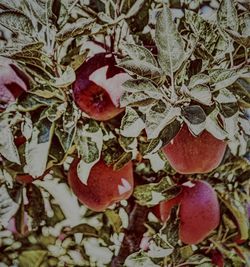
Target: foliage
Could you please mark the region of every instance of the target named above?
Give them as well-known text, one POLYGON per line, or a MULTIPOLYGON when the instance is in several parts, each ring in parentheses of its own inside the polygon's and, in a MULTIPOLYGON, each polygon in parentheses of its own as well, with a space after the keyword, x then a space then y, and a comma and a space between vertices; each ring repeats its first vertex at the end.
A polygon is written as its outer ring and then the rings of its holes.
POLYGON ((250 201, 249 182, 250 169, 249 158, 250 58, 250 14, 248 1, 223 0, 219 1, 171 1, 143 0, 122 1, 116 0, 77 1, 69 0, 54 1, 50 0, 16 1, 0 0, 0 90, 7 90, 3 77, 4 57, 13 61, 5 68, 25 92, 2 111, 2 96, 0 91, 0 247, 0 263, 7 266, 109 266, 113 256, 118 254, 123 238, 130 226, 130 205, 134 200, 123 201, 102 213, 96 213, 86 209, 71 192, 66 179, 68 168, 73 158, 81 157, 78 170, 82 182, 87 184, 90 168, 102 157, 117 170, 133 159, 135 177, 139 177, 134 192, 134 199, 142 206, 151 207, 178 194, 179 190, 178 180, 185 182, 187 178, 178 174, 169 166, 160 149, 174 138, 184 122, 195 136, 206 130, 217 138, 227 142, 229 148, 220 167, 206 175, 193 175, 188 178, 207 180, 213 186, 219 197, 221 209, 221 225, 203 242, 195 246, 187 246, 178 242, 178 208, 173 209, 169 220, 163 225, 151 211, 145 223, 147 230, 145 234, 150 240, 148 250, 133 251, 127 258, 124 266, 214 266, 211 260, 211 254, 214 249, 223 255, 226 266, 250 266, 249 229, 249 205, 250 201), (74 104, 71 87, 76 78, 75 72, 91 53, 95 43, 103 45, 103 39, 105 48, 114 51, 118 65, 132 77, 122 85, 125 91, 120 100, 120 105, 125 109, 121 115, 107 122, 94 121, 74 104), (17 182, 18 174, 27 174, 33 177, 32 184, 17 182), (29 81, 29 90, 21 78, 20 69, 29 81), (16 140, 20 136, 26 137, 22 145, 17 145, 16 140))

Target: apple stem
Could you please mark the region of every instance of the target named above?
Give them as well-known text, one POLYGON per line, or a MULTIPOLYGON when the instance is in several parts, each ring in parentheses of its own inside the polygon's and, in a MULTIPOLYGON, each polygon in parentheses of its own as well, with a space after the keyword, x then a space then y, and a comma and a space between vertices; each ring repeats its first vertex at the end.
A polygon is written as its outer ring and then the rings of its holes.
POLYGON ((137 203, 133 206, 132 210, 129 215, 129 224, 128 228, 124 231, 125 235, 119 251, 118 255, 114 257, 111 263, 111 267, 116 267, 123 266, 123 264, 127 257, 131 254, 139 250, 140 248, 140 243, 144 233, 146 231, 146 227, 144 225, 145 221, 146 221, 149 210, 146 206, 141 206, 137 203))

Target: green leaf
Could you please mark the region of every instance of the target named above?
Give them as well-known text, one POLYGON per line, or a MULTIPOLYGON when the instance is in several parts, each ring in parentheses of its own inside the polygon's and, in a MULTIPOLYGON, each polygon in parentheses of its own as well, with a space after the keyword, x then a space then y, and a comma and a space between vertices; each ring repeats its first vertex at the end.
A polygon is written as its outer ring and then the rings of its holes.
POLYGON ((226 69, 217 69, 209 71, 209 75, 211 79, 211 82, 215 88, 215 90, 218 90, 227 87, 231 85, 239 78, 239 74, 234 70, 226 69))
POLYGON ((226 131, 224 130, 220 124, 218 117, 219 111, 216 109, 213 111, 207 116, 206 121, 206 130, 209 132, 218 139, 221 140, 222 140, 226 139, 227 135, 228 135, 226 131))
POLYGON ((60 118, 65 112, 67 107, 67 102, 66 102, 59 104, 60 103, 56 103, 54 104, 45 111, 45 116, 49 121, 54 122, 60 118))
POLYGON ((150 79, 154 81, 158 81, 161 80, 163 74, 160 68, 152 64, 145 61, 136 60, 132 59, 126 59, 125 57, 125 59, 121 61, 118 65, 120 67, 141 77, 150 79))
POLYGON ((182 111, 182 116, 184 120, 193 134, 196 135, 198 135, 205 129, 206 125, 206 115, 204 111, 201 107, 197 105, 192 105, 194 106, 188 106, 183 108, 182 111))
POLYGON ((220 27, 225 28, 229 28, 232 30, 237 31, 238 29, 239 24, 236 6, 236 1, 234 0, 222 0, 220 4, 219 8, 217 12, 217 19, 220 27))
POLYGON ((140 251, 132 254, 127 257, 124 264, 124 267, 159 267, 159 265, 156 265, 145 252, 141 251, 140 251))
POLYGON ((135 16, 146 3, 145 4, 146 0, 136 0, 138 1, 134 1, 134 3, 127 13, 126 16, 129 17, 135 16))
POLYGON ((1 154, 8 160, 15 163, 20 164, 20 158, 18 152, 18 151, 14 142, 14 138, 10 127, 7 122, 3 121, 1 121, 0 124, 0 137, 1 135, 0 142, 0 154, 1 154))
POLYGON ((145 128, 147 135, 147 137, 150 139, 156 138, 160 135, 159 134, 163 129, 165 127, 172 122, 179 116, 181 115, 181 109, 178 107, 174 107, 170 104, 166 104, 162 101, 158 101, 158 102, 150 107, 147 111, 146 115, 145 128))
POLYGON ((55 132, 59 140, 61 145, 63 147, 65 154, 69 150, 73 143, 75 136, 76 132, 76 128, 77 122, 81 115, 81 113, 79 109, 73 104, 73 105, 68 104, 66 111, 63 115, 62 126, 61 124, 57 124, 57 126, 55 130, 55 132))
POLYGON ((100 158, 103 142, 103 136, 102 131, 98 124, 94 121, 90 121, 89 124, 84 125, 80 125, 77 127, 76 134, 76 139, 75 141, 77 146, 78 152, 81 158, 81 160, 78 165, 77 170, 78 175, 81 181, 85 184, 87 184, 87 180, 91 169, 100 158))
POLYGON ((129 107, 127 107, 126 110, 126 112, 123 118, 122 119, 120 128, 121 132, 122 135, 126 137, 135 137, 139 136, 140 132, 144 129, 144 122, 138 114, 133 108, 129 107))
POLYGON ((248 234, 249 228, 249 221, 246 209, 241 202, 233 198, 232 196, 227 198, 220 196, 220 198, 224 204, 229 210, 232 214, 237 222, 242 240, 247 240, 249 236, 249 232, 248 234))
POLYGON ((10 219, 15 215, 18 210, 19 206, 19 204, 14 201, 13 200, 10 196, 7 190, 5 185, 2 185, 0 188, 0 225, 2 225, 6 228, 8 224, 10 219))
POLYGON ((37 19, 44 25, 50 27, 48 26, 49 22, 49 19, 52 15, 52 6, 53 2, 52 0, 48 0, 44 2, 42 1, 34 1, 24 0, 24 1, 29 9, 31 14, 32 15, 37 19))
POLYGON ((153 83, 146 79, 135 79, 133 80, 127 80, 124 84, 123 82, 123 86, 126 90, 126 91, 131 93, 136 92, 143 92, 149 96, 150 97, 157 100, 161 99, 163 95, 162 94, 161 92, 153 83))
POLYGON ((203 123, 206 119, 206 115, 204 111, 201 107, 197 105, 192 105, 194 106, 188 106, 183 108, 182 110, 182 114, 186 120, 192 124, 199 124, 203 123))
POLYGON ((62 42, 70 38, 72 38, 80 35, 89 34, 91 30, 91 25, 92 27, 96 19, 88 18, 79 18, 76 22, 69 24, 69 23, 64 26, 58 33, 56 37, 58 40, 62 42))
POLYGON ((206 85, 199 84, 201 85, 197 85, 190 89, 190 93, 189 93, 191 98, 200 103, 206 105, 210 105, 212 104, 211 100, 212 96, 210 89, 210 88, 206 85))
POLYGON ((124 83, 123 84, 123 88, 124 87, 126 91, 125 92, 122 96, 120 100, 121 107, 124 107, 130 104, 135 104, 141 101, 149 100, 153 100, 155 99, 157 100, 162 98, 162 94, 158 88, 154 86, 155 85, 148 80, 146 79, 137 79, 135 80, 129 80, 124 83))
POLYGON ((238 32, 227 29, 225 30, 234 41, 243 46, 246 48, 250 48, 250 36, 248 36, 240 35, 238 32))
POLYGON ((189 87, 190 88, 192 88, 198 85, 202 85, 206 84, 210 82, 210 77, 208 75, 201 73, 194 75, 190 78, 189 87))
POLYGON ((68 66, 67 66, 65 70, 61 76, 59 77, 54 78, 53 82, 51 83, 52 85, 53 86, 58 88, 62 87, 66 87, 70 85, 75 81, 76 77, 75 71, 74 71, 72 67, 68 66))
POLYGON ((54 98, 48 99, 36 95, 28 94, 30 93, 26 94, 20 98, 18 99, 17 106, 17 110, 23 112, 27 112, 32 111, 44 106, 49 106, 53 104, 58 100, 54 98))
POLYGON ((231 93, 228 89, 224 88, 220 90, 218 95, 215 98, 215 99, 218 103, 225 104, 237 102, 237 99, 232 92, 231 93))
POLYGON ((84 224, 80 224, 76 226, 71 229, 70 230, 70 231, 66 233, 68 234, 72 234, 81 233, 86 237, 98 237, 98 233, 96 229, 88 224, 82 223, 84 224))
POLYGON ((28 17, 22 13, 17 11, 2 11, 0 14, 0 24, 15 33, 19 33, 27 35, 33 36, 34 32, 34 30, 32 22, 29 17, 28 17))
POLYGON ((203 17, 196 12, 189 10, 185 10, 185 17, 186 21, 189 25, 194 33, 196 38, 197 38, 202 45, 201 47, 197 47, 196 50, 200 49, 206 56, 210 57, 214 50, 216 46, 218 39, 218 35, 214 28, 214 26, 207 21, 203 19, 203 17))
POLYGON ((108 220, 112 227, 115 233, 119 233, 121 231, 122 227, 122 222, 120 216, 113 210, 109 210, 109 209, 105 211, 105 215, 107 216, 108 220))
POLYGON ((158 49, 158 59, 160 64, 162 68, 166 74, 170 75, 179 69, 185 58, 184 47, 183 41, 180 34, 178 33, 177 28, 172 18, 171 11, 165 4, 163 10, 160 14, 157 20, 156 25, 156 31, 155 35, 156 45, 158 49))
POLYGON ((126 164, 132 160, 133 156, 132 152, 124 152, 116 161, 114 165, 113 164, 113 169, 116 170, 118 170, 122 168, 126 164))
POLYGON ((210 264, 211 260, 210 258, 204 256, 204 255, 199 254, 196 254, 192 255, 192 256, 188 258, 187 263, 188 261, 188 264, 196 266, 212 267, 213 265, 210 264), (202 264, 206 264, 207 263, 211 265, 204 265, 202 264))
POLYGON ((151 140, 143 153, 145 156, 145 154, 154 153, 157 151, 162 147, 167 144, 173 139, 180 129, 181 125, 179 121, 175 120, 173 122, 169 124, 162 130, 157 138, 151 140))
POLYGON ((44 250, 29 250, 21 252, 18 258, 19 260, 20 267, 40 267, 44 260, 46 259, 47 255, 48 252, 44 250))
POLYGON ((236 102, 232 103, 223 103, 219 104, 219 107, 220 111, 224 117, 229 118, 236 114, 237 113, 239 109, 238 104, 239 103, 236 102))
POLYGON ((137 202, 142 206, 147 206, 149 207, 154 206, 158 204, 162 201, 164 200, 168 200, 176 196, 180 191, 180 187, 176 186, 172 186, 167 178, 163 178, 159 183, 153 183, 136 186, 133 194, 136 199, 137 202))
POLYGON ((124 44, 123 47, 125 51, 131 59, 137 60, 139 61, 143 61, 153 65, 156 67, 158 67, 158 64, 152 53, 149 50, 142 46, 140 46, 133 44, 124 44))
POLYGON ((36 123, 34 126, 32 136, 30 141, 26 143, 25 150, 25 152, 26 164, 24 168, 26 173, 29 173, 31 176, 36 177, 42 176, 46 169, 47 161, 52 138, 54 131, 54 124, 49 121, 48 119, 44 118, 36 123))
POLYGON ((246 80, 239 78, 234 84, 228 88, 231 92, 238 96, 238 102, 245 108, 250 108, 250 89, 249 82, 246 81, 246 80))
POLYGON ((45 85, 39 85, 39 86, 32 88, 32 90, 28 91, 33 95, 35 95, 44 98, 48 99, 53 98, 58 98, 60 100, 65 101, 65 96, 61 89, 56 88, 51 86, 45 85))

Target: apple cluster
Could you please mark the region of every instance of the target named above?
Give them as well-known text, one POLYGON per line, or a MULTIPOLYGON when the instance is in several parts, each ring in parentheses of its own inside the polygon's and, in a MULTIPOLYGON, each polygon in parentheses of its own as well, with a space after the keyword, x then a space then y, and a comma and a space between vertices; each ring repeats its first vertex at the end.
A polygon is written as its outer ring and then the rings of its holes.
MULTIPOLYGON (((124 91, 122 84, 131 77, 122 69, 116 66, 116 60, 112 53, 105 52, 96 54, 85 61, 76 72, 76 79, 72 86, 74 101, 82 112, 90 118, 99 121, 106 121, 115 117, 124 110, 119 105, 119 101, 124 91)), ((218 199, 214 190, 206 181, 191 181, 181 185, 182 191, 175 197, 167 201, 161 202, 155 209, 161 221, 164 222, 168 219, 172 206, 179 205, 179 214, 180 220, 179 237, 182 242, 188 244, 197 244, 203 240, 218 226, 220 219, 220 213, 218 199)), ((82 182, 78 175, 78 164, 81 159, 75 158, 71 165, 68 174, 68 181, 71 188, 80 201, 90 209, 97 212, 103 211, 113 204, 130 197, 133 192, 134 184, 133 165, 131 161, 118 170, 114 170, 112 166, 107 165, 102 158, 91 168, 86 185, 82 182)), ((178 172, 182 174, 207 173, 213 170, 220 164, 226 149, 227 144, 223 141, 217 139, 207 131, 203 131, 199 136, 194 136, 189 130, 186 124, 183 124, 177 135, 172 139, 170 143, 164 146, 162 150, 172 167, 178 172)), ((21 80, 15 72, 10 72, 7 80, 0 77, 1 95, 1 100, 10 102, 22 93, 22 91, 27 90, 25 83, 21 80)), ((33 182, 33 178, 29 175, 17 175, 17 181, 24 184, 33 182)), ((17 146, 22 145, 25 141, 22 136, 15 140, 17 146)))
MULTIPOLYGON (((106 121, 112 119, 123 111, 119 106, 119 100, 123 92, 122 84, 131 77, 117 66, 114 56, 108 53, 98 53, 87 60, 76 72, 76 80, 73 86, 73 95, 75 102, 81 110, 91 118, 100 121, 106 121)), ((218 226, 220 219, 220 214, 219 203, 214 189, 205 181, 192 181, 182 184, 182 192, 175 197, 167 201, 161 202, 155 209, 162 222, 167 220, 173 206, 179 205, 179 212, 180 222, 179 235, 182 242, 188 244, 197 244, 203 240, 218 226)), ((77 174, 77 169, 80 159, 76 158, 72 163, 68 175, 68 180, 71 187, 81 203, 82 203, 92 210, 97 211, 103 211, 113 204, 123 199, 127 199, 132 195, 134 185, 133 176, 133 167, 131 161, 119 170, 113 170, 112 166, 108 166, 102 159, 93 166, 90 172, 87 184, 83 184, 77 174)), ((213 170, 220 164, 226 149, 227 144, 223 141, 216 138, 208 132, 204 131, 198 136, 194 136, 189 130, 186 124, 183 124, 179 132, 162 150, 172 167, 178 172, 182 174, 207 173, 213 170)))

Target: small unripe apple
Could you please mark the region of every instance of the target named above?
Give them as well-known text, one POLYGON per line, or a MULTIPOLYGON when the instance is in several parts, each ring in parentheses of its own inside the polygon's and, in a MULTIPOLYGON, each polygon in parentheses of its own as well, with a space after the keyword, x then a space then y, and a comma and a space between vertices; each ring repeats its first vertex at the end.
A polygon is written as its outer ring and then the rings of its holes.
POLYGON ((184 174, 207 173, 218 167, 221 162, 225 152, 227 144, 223 141, 216 138, 206 130, 202 132, 199 136, 194 136, 189 130, 185 123, 180 130, 170 143, 168 144, 162 149, 167 159, 172 167, 178 172, 184 174))
POLYGON ((123 111, 123 109, 119 107, 119 100, 124 91, 122 84, 126 81, 131 78, 124 70, 116 66, 116 62, 114 56, 109 53, 98 53, 84 62, 76 72, 76 80, 73 85, 73 94, 74 100, 80 109, 87 114, 93 119, 100 121, 105 121, 114 117, 123 111))
POLYGON ((180 220, 179 233, 179 237, 182 242, 186 244, 196 244, 202 241, 219 225, 220 219, 220 210, 217 196, 214 190, 207 182, 203 181, 197 181, 195 182, 189 182, 182 184, 182 190, 176 197, 164 202, 161 202, 158 207, 160 216, 158 216, 163 222, 167 220, 170 214, 171 210, 174 205, 179 205, 179 216, 180 220))
POLYGON ((97 212, 102 211, 106 209, 111 205, 124 199, 128 199, 132 194, 134 185, 133 170, 132 162, 128 163, 119 170, 114 170, 112 166, 108 166, 102 159, 95 164, 90 171, 89 176, 87 181, 87 185, 83 183, 79 178, 77 172, 77 167, 80 160, 76 158, 72 163, 69 170, 68 177, 68 181, 71 188, 81 203, 85 205, 90 209, 97 212))

